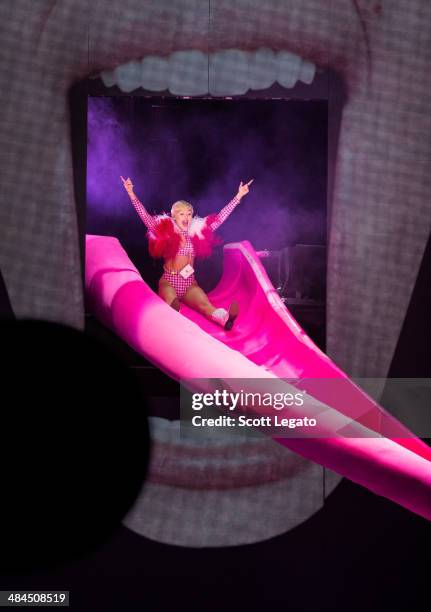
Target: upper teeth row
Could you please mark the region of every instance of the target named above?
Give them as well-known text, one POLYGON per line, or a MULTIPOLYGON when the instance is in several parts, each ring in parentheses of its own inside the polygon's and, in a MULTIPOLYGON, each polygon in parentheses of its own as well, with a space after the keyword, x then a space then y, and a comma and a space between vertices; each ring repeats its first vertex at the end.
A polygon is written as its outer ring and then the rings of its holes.
POLYGON ((235 49, 222 50, 208 55, 198 50, 178 51, 167 57, 148 56, 139 61, 131 61, 110 71, 102 71, 101 77, 106 87, 116 85, 124 92, 130 92, 141 87, 151 91, 162 91, 169 90, 173 95, 193 96, 209 94, 214 95, 243 95, 250 89, 255 90, 266 89, 276 82, 287 88, 292 88, 299 81, 309 84, 313 81, 316 70, 315 65, 288 51, 275 52, 267 48, 262 48, 254 52, 247 52, 235 49))

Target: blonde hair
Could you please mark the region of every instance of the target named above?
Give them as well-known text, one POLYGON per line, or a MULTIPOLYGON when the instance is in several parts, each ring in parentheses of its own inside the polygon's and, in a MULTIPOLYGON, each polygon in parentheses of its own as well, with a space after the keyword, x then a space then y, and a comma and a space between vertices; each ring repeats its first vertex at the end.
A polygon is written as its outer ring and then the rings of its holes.
POLYGON ((192 205, 188 202, 184 200, 179 200, 174 203, 171 208, 171 215, 173 216, 178 209, 183 208, 187 208, 191 210, 191 211, 193 215, 194 210, 192 205))

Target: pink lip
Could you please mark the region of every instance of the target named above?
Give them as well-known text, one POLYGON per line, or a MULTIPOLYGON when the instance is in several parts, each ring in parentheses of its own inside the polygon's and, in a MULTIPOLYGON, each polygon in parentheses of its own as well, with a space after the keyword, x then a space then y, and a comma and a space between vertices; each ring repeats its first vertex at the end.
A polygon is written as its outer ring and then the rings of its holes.
MULTIPOLYGON (((139 59, 148 54, 166 55, 178 50, 195 49, 206 53, 228 48, 236 48, 253 51, 260 47, 269 47, 275 50, 288 50, 322 66, 329 66, 343 73, 349 59, 357 63, 357 56, 347 59, 345 49, 345 32, 334 31, 330 10, 325 10, 319 0, 305 0, 299 4, 296 0, 285 0, 283 12, 279 11, 279 3, 275 0, 268 0, 259 6, 259 10, 248 12, 246 21, 241 16, 242 8, 237 9, 222 1, 212 3, 211 18, 211 35, 209 35, 208 8, 203 5, 202 11, 194 10, 194 19, 182 21, 181 27, 176 27, 179 10, 177 3, 164 3, 160 10, 146 7, 144 3, 135 19, 129 21, 119 19, 111 23, 109 33, 102 28, 105 9, 103 3, 95 6, 89 34, 89 63, 75 67, 75 78, 81 78, 89 73, 112 68, 127 61, 139 59), (320 19, 304 21, 305 14, 319 14, 320 19), (275 33, 273 25, 275 11, 277 15, 277 28, 275 33), (167 27, 161 28, 161 19, 167 27), (171 28, 175 28, 174 36, 171 28)), ((362 34, 359 21, 349 2, 346 6, 346 23, 350 37, 357 38, 359 49, 362 34)), ((119 15, 136 12, 136 0, 112 1, 113 8, 119 15)))
POLYGON ((173 423, 163 421, 159 418, 151 417, 153 429, 152 436, 152 460, 149 467, 148 480, 154 483, 198 490, 222 490, 261 485, 287 478, 297 476, 305 471, 310 462, 299 455, 286 451, 286 449, 263 437, 243 442, 218 439, 217 444, 190 442, 185 445, 179 438, 174 441, 174 437, 168 439, 160 433, 173 427, 173 423))

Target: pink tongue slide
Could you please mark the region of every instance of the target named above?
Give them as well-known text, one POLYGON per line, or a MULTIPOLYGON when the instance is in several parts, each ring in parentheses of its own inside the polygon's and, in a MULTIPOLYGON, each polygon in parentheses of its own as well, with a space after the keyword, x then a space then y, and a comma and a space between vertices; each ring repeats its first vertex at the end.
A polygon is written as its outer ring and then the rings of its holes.
POLYGON ((177 380, 217 378, 228 387, 236 379, 249 379, 250 384, 284 384, 283 379, 293 379, 298 389, 305 389, 327 409, 326 436, 310 438, 275 438, 277 442, 306 457, 431 520, 431 449, 369 397, 310 340, 283 304, 271 283, 253 247, 247 242, 225 245, 223 276, 209 297, 217 308, 228 309, 233 300, 239 304, 239 314, 231 331, 207 319, 183 304, 179 313, 164 302, 148 287, 116 238, 88 235, 86 241, 86 295, 89 308, 101 322, 115 331, 123 340, 173 378, 177 380), (355 418, 353 427, 359 437, 340 437, 338 425, 355 418), (319 378, 325 381, 336 378, 343 390, 338 394, 331 393, 325 385, 312 385, 319 378), (381 431, 378 425, 385 422, 385 438, 363 435, 364 431, 381 431))

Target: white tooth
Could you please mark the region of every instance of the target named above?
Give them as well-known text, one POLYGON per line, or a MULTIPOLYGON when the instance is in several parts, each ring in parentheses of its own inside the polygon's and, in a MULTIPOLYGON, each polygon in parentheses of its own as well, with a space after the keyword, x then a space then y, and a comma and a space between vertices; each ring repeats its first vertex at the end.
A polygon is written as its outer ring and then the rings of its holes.
POLYGON ((170 70, 169 67, 169 61, 165 58, 154 56, 147 56, 141 61, 142 71, 142 87, 151 91, 163 91, 167 89, 170 70))
POLYGON ((141 62, 137 61, 131 61, 117 67, 114 71, 114 75, 118 86, 123 92, 130 92, 137 88, 141 87, 142 77, 142 73, 141 62))
POLYGON ((103 82, 106 87, 111 87, 115 85, 116 83, 115 74, 114 76, 114 71, 105 70, 103 71, 102 71, 100 75, 103 82))
POLYGON ((193 96, 206 94, 208 91, 208 56, 200 51, 180 51, 172 53, 169 58, 169 63, 170 71, 168 81, 168 87, 170 92, 176 95, 193 96))
POLYGON ((281 51, 277 53, 278 72, 277 79, 279 84, 287 88, 293 88, 298 80, 302 59, 298 56, 292 53, 285 51, 281 51))
POLYGON ((249 64, 250 54, 246 52, 234 49, 229 49, 211 54, 209 60, 209 91, 211 95, 241 95, 246 93, 249 88, 249 64))
POLYGON ((103 70, 100 75, 106 87, 111 87, 116 84, 124 92, 130 92, 142 86, 149 91, 169 91, 175 95, 193 96, 204 95, 209 91, 211 95, 244 95, 249 89, 256 90, 269 88, 275 81, 286 88, 293 88, 298 80, 310 85, 315 77, 316 66, 295 54, 285 51, 274 53, 270 48, 262 48, 253 53, 234 49, 222 50, 208 56, 200 51, 194 50, 173 52, 170 57, 148 56, 141 61, 132 61, 117 67, 114 71, 103 70))
POLYGON ((249 65, 249 87, 254 90, 265 89, 269 87, 277 80, 278 72, 278 66, 277 59, 273 51, 267 48, 261 48, 256 52, 251 54, 249 65))
POLYGON ((316 66, 312 63, 306 60, 302 60, 300 71, 299 80, 306 84, 311 84, 314 78, 316 71, 316 66))

